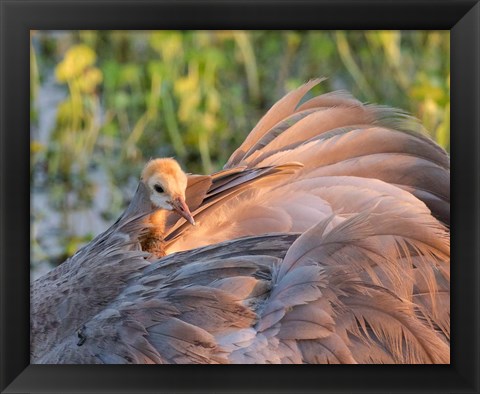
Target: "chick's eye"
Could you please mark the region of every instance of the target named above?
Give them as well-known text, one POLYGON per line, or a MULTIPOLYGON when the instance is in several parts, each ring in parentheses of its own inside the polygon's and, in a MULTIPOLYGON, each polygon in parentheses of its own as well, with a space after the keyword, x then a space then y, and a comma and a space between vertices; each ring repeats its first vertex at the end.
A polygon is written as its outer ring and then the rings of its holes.
POLYGON ((158 184, 154 185, 154 187, 155 191, 159 193, 163 193, 164 191, 164 189, 159 185, 158 184))

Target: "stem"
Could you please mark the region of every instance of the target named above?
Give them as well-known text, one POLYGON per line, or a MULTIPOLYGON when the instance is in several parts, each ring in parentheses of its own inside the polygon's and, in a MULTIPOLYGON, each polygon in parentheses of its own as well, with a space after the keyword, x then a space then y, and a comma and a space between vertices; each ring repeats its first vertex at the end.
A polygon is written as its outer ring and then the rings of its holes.
POLYGON ((166 88, 164 92, 163 103, 163 109, 168 133, 176 154, 182 158, 186 156, 186 149, 181 138, 178 126, 176 119, 173 103, 171 96, 166 88))

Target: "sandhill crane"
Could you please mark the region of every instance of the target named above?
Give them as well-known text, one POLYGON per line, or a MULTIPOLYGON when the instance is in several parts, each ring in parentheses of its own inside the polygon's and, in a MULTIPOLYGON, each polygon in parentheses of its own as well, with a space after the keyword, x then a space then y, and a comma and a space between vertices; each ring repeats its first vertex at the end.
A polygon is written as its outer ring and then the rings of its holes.
POLYGON ((146 164, 133 201, 114 225, 58 267, 31 285, 31 363, 450 363, 449 249, 449 160, 447 154, 428 138, 415 131, 416 123, 401 112, 385 107, 364 105, 345 93, 327 93, 299 103, 308 91, 320 81, 313 80, 285 96, 270 109, 218 173, 209 176, 185 174, 173 159, 155 159, 146 164))

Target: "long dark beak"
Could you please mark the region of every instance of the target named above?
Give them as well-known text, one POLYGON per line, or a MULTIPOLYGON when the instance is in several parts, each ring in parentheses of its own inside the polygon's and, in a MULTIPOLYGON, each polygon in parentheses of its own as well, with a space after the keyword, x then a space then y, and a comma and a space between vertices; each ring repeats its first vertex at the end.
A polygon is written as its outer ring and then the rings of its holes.
POLYGON ((195 221, 184 199, 180 197, 176 197, 171 203, 172 206, 176 212, 187 220, 190 224, 195 225, 195 221))

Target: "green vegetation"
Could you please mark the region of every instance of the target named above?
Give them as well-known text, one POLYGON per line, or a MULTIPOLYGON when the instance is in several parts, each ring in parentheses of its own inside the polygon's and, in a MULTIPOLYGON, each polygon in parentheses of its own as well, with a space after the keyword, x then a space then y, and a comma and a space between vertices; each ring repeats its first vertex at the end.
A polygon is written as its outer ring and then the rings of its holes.
POLYGON ((346 88, 362 101, 399 107, 418 117, 434 139, 449 150, 449 32, 351 31, 202 31, 91 31, 49 32, 36 31, 31 33, 31 175, 33 192, 48 195, 49 204, 63 217, 50 236, 56 237, 63 250, 52 253, 45 245, 44 234, 35 233, 35 224, 44 219, 42 209, 33 209, 32 261, 61 260, 102 228, 80 234, 69 218, 72 211, 90 208, 95 205, 95 196, 100 188, 107 190, 109 204, 99 212, 106 222, 111 222, 120 212, 145 161, 152 157, 175 156, 189 172, 211 172, 220 168, 267 109, 287 91, 314 77, 324 76, 329 78, 315 89, 317 93, 346 88), (62 92, 64 97, 55 102, 51 130, 42 123, 42 111, 49 99, 46 88, 62 92), (92 172, 100 169, 103 175, 101 184, 93 178, 92 172))

